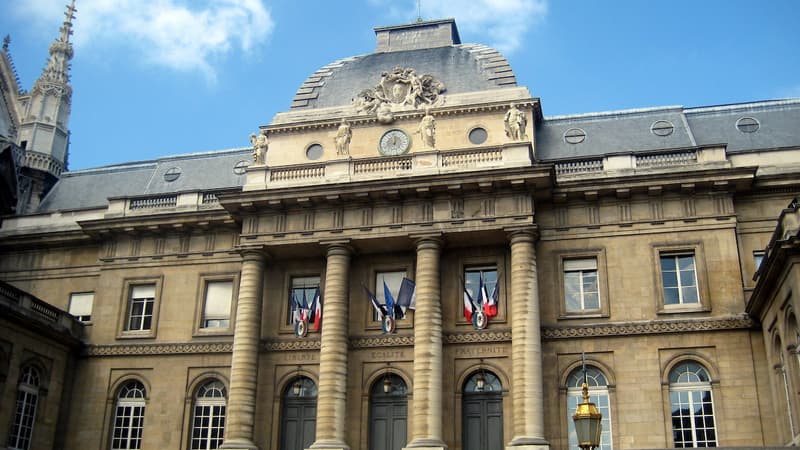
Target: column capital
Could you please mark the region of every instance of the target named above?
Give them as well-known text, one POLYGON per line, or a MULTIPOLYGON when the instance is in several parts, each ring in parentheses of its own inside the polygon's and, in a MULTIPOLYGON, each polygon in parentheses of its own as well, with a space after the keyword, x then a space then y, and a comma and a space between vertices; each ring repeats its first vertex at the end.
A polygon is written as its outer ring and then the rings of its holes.
POLYGON ((268 252, 262 247, 258 246, 259 247, 244 247, 237 249, 242 257, 243 261, 253 261, 264 262, 268 260, 270 256, 268 252))
POLYGON ((509 240, 512 245, 519 242, 531 242, 535 243, 539 237, 538 227, 534 226, 525 226, 523 227, 513 227, 505 228, 504 230, 507 234, 509 240))
POLYGON ((326 248, 327 252, 327 256, 338 255, 345 256, 349 256, 356 252, 355 251, 351 244, 351 241, 348 239, 337 239, 339 240, 320 241, 320 245, 326 248))
POLYGON ((441 250, 445 243, 442 233, 427 233, 425 234, 413 234, 409 236, 413 241, 418 251, 424 249, 441 250))

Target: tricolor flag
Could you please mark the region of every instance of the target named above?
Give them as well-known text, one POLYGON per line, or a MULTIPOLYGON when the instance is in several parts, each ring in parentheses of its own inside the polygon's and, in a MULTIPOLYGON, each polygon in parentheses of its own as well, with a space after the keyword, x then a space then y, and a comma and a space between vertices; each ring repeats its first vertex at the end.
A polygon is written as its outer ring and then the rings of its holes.
POLYGON ((319 288, 317 288, 315 292, 314 298, 312 301, 311 313, 310 318, 310 322, 314 324, 314 330, 319 332, 321 328, 322 316, 322 301, 319 288))
POLYGON ((383 285, 385 301, 385 305, 387 310, 387 314, 391 317, 396 317, 396 303, 392 295, 390 290, 385 281, 384 280, 383 285))
POLYGON ((499 283, 500 282, 496 283, 492 293, 488 298, 484 306, 484 310, 486 314, 489 318, 496 316, 498 311, 497 304, 498 306, 499 290, 499 283))
POLYGON ((403 277, 397 299, 397 303, 402 309, 404 314, 407 309, 415 310, 416 294, 415 287, 415 283, 407 278, 403 277))
POLYGON ((383 305, 379 304, 377 299, 373 293, 371 293, 367 287, 362 285, 364 288, 381 321, 385 317, 387 313, 385 308, 383 305))
POLYGON ((475 305, 473 300, 466 287, 466 284, 464 284, 464 295, 463 299, 464 307, 464 316, 470 323, 472 320, 472 316, 475 311, 475 305))
POLYGON ((291 321, 292 325, 296 324, 300 319, 299 312, 299 304, 297 300, 295 290, 290 290, 291 304, 291 321))

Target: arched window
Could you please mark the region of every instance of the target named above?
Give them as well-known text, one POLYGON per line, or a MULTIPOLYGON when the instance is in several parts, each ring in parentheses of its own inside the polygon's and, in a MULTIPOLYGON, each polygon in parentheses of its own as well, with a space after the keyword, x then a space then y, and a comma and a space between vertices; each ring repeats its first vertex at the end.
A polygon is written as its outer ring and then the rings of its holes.
MULTIPOLYGON (((611 413, 607 379, 601 370, 592 366, 586 366, 586 379, 590 401, 595 404, 602 416, 602 430, 599 450, 611 450, 613 446, 611 423, 611 413)), ((567 382, 567 416, 569 448, 577 448, 578 444, 573 419, 577 405, 583 401, 582 390, 584 375, 582 368, 577 368, 570 373, 567 382)))
POLYGON ((223 383, 217 380, 212 380, 202 385, 197 391, 195 398, 193 414, 191 438, 191 450, 200 450, 217 449, 222 444, 224 436, 226 411, 226 389, 223 383))
POLYGON ((144 385, 140 381, 132 380, 125 383, 119 391, 117 399, 112 430, 112 435, 111 450, 125 450, 140 449, 142 439, 146 392, 144 385))
POLYGON ((498 377, 492 372, 481 370, 472 374, 464 383, 462 401, 462 442, 464 450, 500 450, 504 449, 503 423, 502 384, 498 377))
POLYGON ((669 372, 669 387, 674 447, 679 448, 708 447, 716 447, 717 443, 710 376, 705 368, 696 362, 687 361, 678 364, 669 372))
POLYGON ((38 371, 33 367, 29 365, 23 368, 19 379, 14 417, 9 435, 8 444, 8 449, 28 450, 30 447, 33 429, 35 421, 39 392, 40 382, 40 376, 38 371))

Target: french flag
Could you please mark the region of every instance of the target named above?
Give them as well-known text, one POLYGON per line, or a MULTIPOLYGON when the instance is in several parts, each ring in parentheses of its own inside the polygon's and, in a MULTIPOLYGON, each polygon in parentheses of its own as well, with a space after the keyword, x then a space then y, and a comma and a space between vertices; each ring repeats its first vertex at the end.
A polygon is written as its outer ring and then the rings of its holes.
POLYGON ((484 310, 486 314, 489 318, 497 316, 498 309, 499 287, 499 281, 495 286, 491 295, 489 296, 484 305, 484 310))
POLYGON ((387 313, 383 305, 379 304, 377 299, 373 293, 369 291, 367 287, 362 285, 368 296, 372 305, 376 311, 376 312, 381 320, 385 317, 387 313))
POLYGON ((464 308, 464 316, 470 323, 472 320, 472 316, 475 310, 475 306, 473 300, 471 296, 467 290, 465 284, 464 289, 464 294, 463 298, 464 308))
POLYGON ((322 318, 322 301, 319 288, 317 288, 315 292, 314 298, 312 302, 312 310, 310 320, 310 322, 314 324, 314 330, 319 332, 321 328, 322 318))
POLYGON ((407 278, 403 277, 398 295, 397 303, 401 308, 404 314, 408 309, 415 310, 416 304, 416 296, 415 283, 407 278))

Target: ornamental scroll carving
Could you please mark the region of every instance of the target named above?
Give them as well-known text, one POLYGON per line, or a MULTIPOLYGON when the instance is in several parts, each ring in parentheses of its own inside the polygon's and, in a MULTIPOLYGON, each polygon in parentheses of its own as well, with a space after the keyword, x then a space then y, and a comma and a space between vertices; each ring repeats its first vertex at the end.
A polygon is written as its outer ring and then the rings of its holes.
POLYGON ((391 72, 383 72, 379 83, 372 88, 364 89, 354 98, 353 104, 358 114, 377 114, 387 119, 391 117, 390 112, 406 109, 415 109, 425 106, 439 105, 444 101, 441 93, 445 91, 445 86, 441 81, 429 74, 419 76, 413 68, 405 68, 397 66, 391 72))

